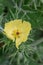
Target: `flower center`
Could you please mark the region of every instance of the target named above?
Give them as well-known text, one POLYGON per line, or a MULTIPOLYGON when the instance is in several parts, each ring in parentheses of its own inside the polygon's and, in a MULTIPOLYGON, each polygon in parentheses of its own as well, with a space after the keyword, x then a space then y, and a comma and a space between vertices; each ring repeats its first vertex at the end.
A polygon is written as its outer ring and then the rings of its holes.
POLYGON ((16 38, 20 37, 20 31, 16 30, 15 29, 12 33, 13 37, 16 38))
POLYGON ((19 35, 21 33, 17 32, 16 31, 16 35, 19 35))

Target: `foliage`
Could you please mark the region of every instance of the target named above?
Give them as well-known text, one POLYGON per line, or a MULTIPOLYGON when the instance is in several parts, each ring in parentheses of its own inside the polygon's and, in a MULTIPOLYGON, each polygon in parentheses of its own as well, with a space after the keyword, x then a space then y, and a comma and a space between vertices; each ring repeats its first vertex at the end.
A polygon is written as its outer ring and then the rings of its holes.
POLYGON ((39 65, 43 65, 43 0, 0 0, 0 65, 15 65, 13 64, 18 65, 37 65, 35 64, 39 65), (20 19, 28 21, 32 24, 32 30, 28 39, 25 43, 21 44, 18 50, 16 49, 15 44, 16 43, 14 43, 4 35, 3 36, 3 32, 2 34, 5 22, 9 22, 10 20, 14 20, 15 19, 20 19))

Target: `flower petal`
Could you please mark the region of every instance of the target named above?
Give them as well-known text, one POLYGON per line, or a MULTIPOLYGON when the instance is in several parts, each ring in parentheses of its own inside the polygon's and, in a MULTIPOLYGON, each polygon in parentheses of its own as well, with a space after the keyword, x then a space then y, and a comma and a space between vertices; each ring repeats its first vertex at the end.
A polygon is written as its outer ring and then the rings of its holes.
POLYGON ((16 38, 16 48, 18 49, 20 44, 22 43, 22 39, 20 38, 16 38))
POLYGON ((31 28, 31 24, 29 22, 23 21, 23 24, 22 29, 26 35, 26 36, 29 35, 31 28))
POLYGON ((14 20, 14 26, 16 26, 18 28, 22 27, 22 20, 20 19, 16 19, 18 20, 14 20))
POLYGON ((16 38, 16 48, 18 48, 20 44, 22 44, 23 41, 24 43, 27 39, 27 36, 23 34, 21 34, 19 38, 16 38))

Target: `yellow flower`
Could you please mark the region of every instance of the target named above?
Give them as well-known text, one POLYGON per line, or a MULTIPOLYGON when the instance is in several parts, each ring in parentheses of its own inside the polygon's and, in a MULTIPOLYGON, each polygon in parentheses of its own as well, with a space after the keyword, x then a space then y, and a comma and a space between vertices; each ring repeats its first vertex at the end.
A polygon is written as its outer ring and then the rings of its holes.
POLYGON ((31 24, 30 23, 26 21, 22 21, 21 19, 16 19, 18 20, 14 20, 7 23, 5 23, 4 31, 6 36, 10 39, 16 42, 16 48, 18 48, 21 43, 26 41, 31 30, 31 24))

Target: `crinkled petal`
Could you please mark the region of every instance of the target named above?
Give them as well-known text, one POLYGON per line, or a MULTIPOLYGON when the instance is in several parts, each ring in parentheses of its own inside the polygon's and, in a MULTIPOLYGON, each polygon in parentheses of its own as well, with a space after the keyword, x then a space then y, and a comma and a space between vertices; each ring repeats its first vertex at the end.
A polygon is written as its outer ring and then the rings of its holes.
POLYGON ((23 34, 21 34, 19 38, 16 38, 16 48, 18 48, 20 44, 22 44, 23 41, 24 43, 27 39, 27 36, 23 34))
POLYGON ((26 36, 29 35, 29 34, 31 30, 31 24, 29 22, 23 21, 23 24, 22 29, 24 33, 26 36))
POLYGON ((18 28, 19 28, 19 30, 22 25, 22 20, 13 20, 15 21, 11 21, 7 23, 5 23, 4 33, 5 31, 6 36, 12 40, 14 40, 14 35, 13 37, 12 32, 18 28))
POLYGON ((16 19, 18 20, 14 20, 14 23, 15 27, 20 28, 22 27, 22 20, 20 19, 16 19))
POLYGON ((20 38, 16 38, 16 48, 19 48, 19 46, 22 42, 22 39, 20 38))

